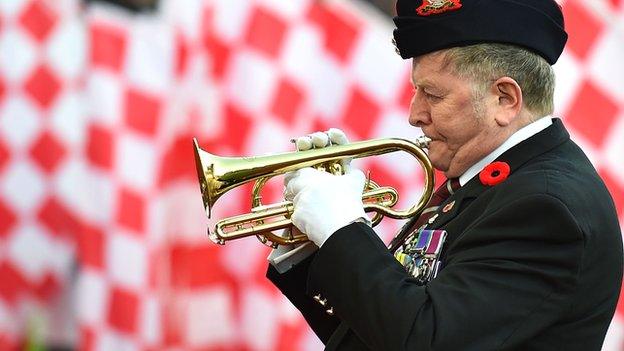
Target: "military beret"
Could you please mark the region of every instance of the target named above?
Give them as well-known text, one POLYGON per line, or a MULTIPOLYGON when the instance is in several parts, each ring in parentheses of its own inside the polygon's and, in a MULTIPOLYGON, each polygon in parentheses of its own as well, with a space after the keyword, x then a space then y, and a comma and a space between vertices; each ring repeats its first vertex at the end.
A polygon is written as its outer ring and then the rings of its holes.
POLYGON ((551 65, 555 63, 562 52, 567 40, 567 34, 564 29, 564 20, 560 6, 553 0, 398 0, 396 6, 397 15, 394 19, 396 26, 394 33, 394 41, 400 55, 405 59, 448 48, 483 43, 503 43, 516 45, 532 51, 546 59, 551 65))

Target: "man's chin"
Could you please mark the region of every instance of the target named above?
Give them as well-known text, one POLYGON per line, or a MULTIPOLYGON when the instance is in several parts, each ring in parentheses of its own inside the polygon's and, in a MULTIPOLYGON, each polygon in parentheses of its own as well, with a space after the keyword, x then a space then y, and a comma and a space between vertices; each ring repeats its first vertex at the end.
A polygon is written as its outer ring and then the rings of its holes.
POLYGON ((449 162, 444 159, 437 151, 434 146, 434 148, 429 148, 428 156, 432 164, 435 169, 442 172, 446 172, 449 168, 449 162))
POLYGON ((433 166, 436 170, 446 174, 449 168, 448 163, 441 163, 437 162, 433 159, 431 159, 431 162, 433 166))

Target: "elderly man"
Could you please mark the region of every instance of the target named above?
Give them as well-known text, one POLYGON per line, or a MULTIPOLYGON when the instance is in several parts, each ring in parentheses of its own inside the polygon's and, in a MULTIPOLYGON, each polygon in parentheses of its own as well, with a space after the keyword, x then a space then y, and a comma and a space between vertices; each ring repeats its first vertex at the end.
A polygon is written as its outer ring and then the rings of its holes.
POLYGON ((554 81, 552 66, 561 54, 567 38, 560 8, 553 0, 468 0, 430 1, 398 0, 394 37, 402 58, 413 58, 412 78, 414 92, 408 121, 431 139, 428 153, 433 165, 450 179, 437 190, 425 214, 408 222, 388 249, 371 228, 362 208, 361 195, 365 181, 361 171, 353 169, 342 177, 306 168, 288 176, 286 191, 294 197, 293 223, 314 242, 285 252, 284 248, 273 253, 267 275, 294 304, 330 350, 599 350, 616 306, 622 275, 622 242, 616 211, 607 189, 582 151, 572 142, 560 119, 552 118, 554 81))

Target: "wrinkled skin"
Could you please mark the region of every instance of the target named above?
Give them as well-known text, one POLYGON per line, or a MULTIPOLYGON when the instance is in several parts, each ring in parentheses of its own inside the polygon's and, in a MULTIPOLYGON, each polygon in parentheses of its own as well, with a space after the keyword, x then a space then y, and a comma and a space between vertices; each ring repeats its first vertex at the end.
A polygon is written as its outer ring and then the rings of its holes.
POLYGON ((530 122, 531 117, 522 105, 522 92, 517 83, 509 77, 501 77, 493 80, 486 90, 475 94, 476 88, 472 81, 457 75, 444 61, 444 51, 428 54, 413 59, 412 82, 414 86, 414 93, 410 107, 409 121, 411 125, 422 128, 423 133, 432 139, 428 153, 434 167, 444 172, 448 178, 458 177, 474 164, 491 152, 516 131, 530 122))

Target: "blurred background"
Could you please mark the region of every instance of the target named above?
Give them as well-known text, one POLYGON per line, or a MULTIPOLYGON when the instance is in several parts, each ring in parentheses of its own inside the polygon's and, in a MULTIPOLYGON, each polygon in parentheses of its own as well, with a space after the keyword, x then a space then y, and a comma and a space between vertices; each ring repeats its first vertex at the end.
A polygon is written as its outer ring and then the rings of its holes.
MULTIPOLYGON (((264 277, 269 249, 252 238, 217 246, 208 241, 206 230, 219 218, 250 210, 249 186, 231 192, 218 201, 211 220, 206 218, 195 173, 191 140, 196 136, 204 149, 221 156, 258 155, 292 150, 290 138, 339 126, 354 140, 393 136, 413 138, 421 133, 407 124, 407 108, 411 95, 408 61, 400 60, 391 43, 393 2, 297 0, 123 0, 97 1, 61 0, 0 0, 0 350, 322 350, 322 346, 298 313, 264 277)), ((624 216, 624 0, 568 0, 562 3, 570 38, 567 49, 556 68, 558 81, 556 111, 592 160, 615 198, 621 221, 624 216)), ((359 166, 370 171, 372 179, 398 188, 403 206, 420 197, 421 171, 413 161, 398 154, 360 161, 359 166)), ((624 350, 624 306, 620 305, 603 350, 624 350)), ((282 180, 274 180, 264 191, 265 204, 280 200, 282 180)), ((376 231, 387 241, 401 223, 387 220, 376 231)))

